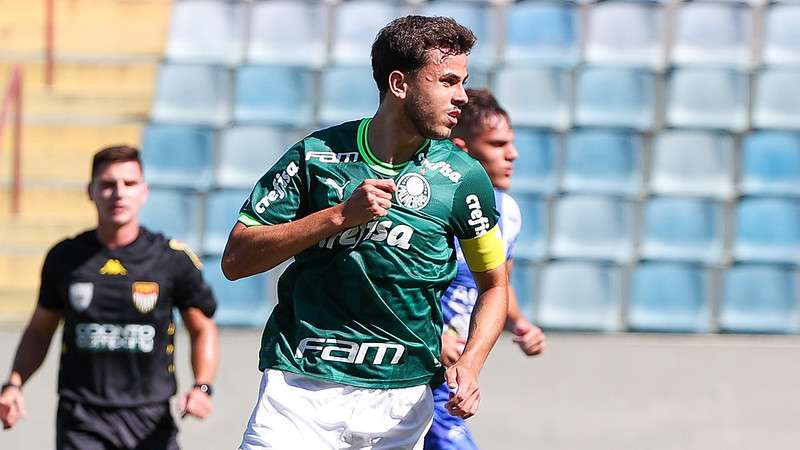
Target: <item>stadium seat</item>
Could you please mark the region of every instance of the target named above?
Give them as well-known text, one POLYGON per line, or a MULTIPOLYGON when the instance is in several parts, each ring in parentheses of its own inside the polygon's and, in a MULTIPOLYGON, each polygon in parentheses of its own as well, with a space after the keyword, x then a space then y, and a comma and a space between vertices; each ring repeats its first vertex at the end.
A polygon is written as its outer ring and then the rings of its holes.
POLYGON ((157 78, 157 89, 152 112, 153 121, 214 126, 222 126, 227 123, 230 115, 229 93, 231 92, 231 84, 230 73, 226 68, 218 66, 196 65, 181 65, 163 64, 160 68, 157 78))
POLYGON ((369 65, 371 46, 376 37, 379 30, 392 20, 407 13, 408 9, 397 2, 387 2, 379 0, 354 0, 341 3, 335 8, 335 19, 332 56, 335 63, 353 65, 369 65))
POLYGON ((733 178, 734 158, 734 145, 732 136, 719 133, 687 130, 667 130, 656 136, 653 146, 650 186, 655 193, 662 194, 693 195, 727 199, 734 194, 733 178))
POLYGON ((262 175, 286 152, 292 143, 288 143, 282 132, 274 128, 247 126, 238 126, 224 129, 220 136, 220 155, 218 164, 216 181, 218 186, 226 188, 232 188, 251 189, 262 175))
POLYGON ((263 274, 232 281, 226 279, 221 270, 221 259, 217 257, 209 257, 203 259, 203 276, 213 291, 218 303, 218 307, 214 317, 216 324, 223 326, 243 326, 262 327, 266 322, 271 312, 275 302, 269 293, 268 276, 263 274))
POLYGON ((294 0, 273 0, 268 2, 262 1, 252 3, 250 17, 250 34, 247 55, 247 62, 261 64, 286 64, 319 67, 325 62, 326 50, 327 21, 325 15, 325 5, 321 2, 302 2, 294 0))
POLYGON ((537 269, 534 263, 521 259, 515 259, 511 276, 511 283, 514 288, 518 305, 520 309, 528 320, 534 321, 534 311, 536 300, 536 287, 537 283, 536 276, 537 269))
POLYGON ((628 2, 611 1, 597 3, 589 9, 588 20, 588 35, 586 51, 586 59, 591 62, 659 67, 663 65, 662 33, 663 25, 659 6, 651 2, 628 2))
POLYGON ((552 252, 555 257, 573 257, 598 258, 623 262, 631 258, 632 216, 629 205, 623 200, 614 197, 579 195, 571 195, 557 198, 554 213, 552 252))
POLYGON ((746 136, 743 143, 742 169, 741 188, 744 193, 751 194, 800 195, 800 134, 796 133, 780 131, 757 131, 746 136))
POLYGON ((620 321, 620 279, 619 270, 608 264, 566 261, 558 261, 546 265, 542 270, 540 295, 538 299, 538 311, 537 324, 545 328, 596 331, 613 331, 619 329, 620 321))
POLYGON ((631 295, 627 318, 629 328, 636 331, 681 332, 709 332, 708 274, 699 266, 686 264, 663 262, 648 262, 638 265, 632 276, 631 295))
POLYGON ((236 72, 236 89, 234 111, 234 120, 238 123, 272 124, 298 127, 307 126, 312 120, 314 97, 314 76, 308 69, 288 66, 243 66, 236 72))
POLYGON ((669 84, 669 96, 667 104, 667 121, 669 125, 680 127, 699 127, 741 131, 747 127, 747 105, 746 94, 747 78, 744 73, 729 69, 697 68, 677 68, 671 74, 669 84))
POLYGON ((795 199, 760 197, 744 198, 738 203, 736 213, 736 236, 734 248, 734 255, 738 260, 751 261, 782 262, 800 262, 800 202, 795 199))
POLYGON ((800 70, 780 69, 765 69, 756 75, 753 111, 753 123, 755 127, 764 128, 775 128, 796 129, 800 128, 799 116, 800 118, 800 92, 797 88, 800 83, 800 70))
POLYGON ((635 196, 641 188, 641 162, 642 143, 638 135, 621 129, 602 129, 589 128, 573 130, 567 137, 563 181, 563 188, 567 191, 635 196))
POLYGON ((376 85, 372 77, 372 73, 370 67, 330 67, 323 73, 321 85, 321 94, 319 118, 323 125, 332 125, 343 122, 373 115, 377 110, 379 102, 379 93, 376 85))
POLYGON ((642 130, 650 129, 653 125, 654 115, 654 79, 652 74, 644 70, 606 67, 591 67, 582 70, 577 74, 576 111, 576 121, 577 125, 594 126, 627 127, 642 130))
POLYGON ((548 127, 558 129, 565 129, 568 125, 569 100, 566 73, 556 68, 518 68, 510 67, 498 71, 496 77, 494 85, 494 92, 498 100, 508 112, 513 119, 515 125, 548 127))
POLYGON ((529 195, 513 195, 520 208, 522 223, 522 228, 514 249, 515 256, 521 258, 532 260, 537 260, 541 259, 545 256, 547 248, 548 224, 548 210, 546 201, 540 197, 529 195))
POLYGON ((168 60, 179 62, 234 65, 239 63, 243 56, 245 20, 243 3, 205 0, 182 0, 173 3, 171 21, 167 43, 166 56, 168 60))
POLYGON ((672 54, 672 61, 681 64, 723 64, 739 66, 747 66, 750 61, 749 41, 752 33, 752 11, 747 5, 731 2, 720 3, 704 2, 689 2, 679 5, 676 12, 672 54))
POLYGON ((250 194, 250 190, 220 190, 210 193, 206 198, 205 219, 202 251, 206 254, 221 254, 226 244, 228 236, 233 226, 237 221, 240 209, 250 194))
POLYGON ((684 260, 705 262, 711 264, 717 262, 721 256, 721 209, 719 205, 707 199, 670 197, 656 197, 648 200, 643 209, 643 223, 640 250, 643 257, 653 259, 684 260))
POLYGON ((444 16, 453 18, 460 24, 472 30, 478 39, 475 46, 469 54, 469 68, 476 67, 486 68, 494 64, 497 40, 493 17, 490 7, 484 4, 449 0, 436 1, 424 3, 417 14, 428 16, 444 16))
POLYGON ((797 26, 800 21, 800 5, 796 4, 792 5, 786 4, 782 5, 774 5, 768 8, 765 15, 764 36, 765 41, 762 56, 764 62, 768 64, 800 64, 800 30, 797 26))
POLYGON ((156 186, 189 188, 199 190, 206 190, 211 186, 213 175, 215 135, 213 130, 203 127, 180 125, 151 124, 145 128, 143 135, 142 158, 145 177, 149 184, 156 186))
POLYGON ((521 127, 516 127, 514 137, 514 144, 518 151, 518 157, 514 163, 514 172, 512 176, 511 189, 516 192, 550 194, 556 191, 557 185, 557 175, 558 143, 557 136, 553 133, 544 130, 521 127))
POLYGON ((796 275, 791 266, 748 264, 738 264, 728 269, 724 276, 723 296, 719 314, 719 327, 721 331, 752 333, 798 333, 799 318, 796 298, 797 294, 796 275))
POLYGON ((506 39, 503 58, 506 64, 520 66, 528 64, 542 64, 556 66, 573 66, 577 63, 579 54, 579 27, 576 7, 567 3, 552 2, 548 3, 529 1, 513 4, 506 8, 506 39))
POLYGON ((200 249, 200 238, 201 214, 202 206, 199 196, 194 192, 185 190, 161 188, 150 188, 147 200, 141 210, 141 223, 151 231, 163 233, 165 236, 183 241, 193 249, 200 249))

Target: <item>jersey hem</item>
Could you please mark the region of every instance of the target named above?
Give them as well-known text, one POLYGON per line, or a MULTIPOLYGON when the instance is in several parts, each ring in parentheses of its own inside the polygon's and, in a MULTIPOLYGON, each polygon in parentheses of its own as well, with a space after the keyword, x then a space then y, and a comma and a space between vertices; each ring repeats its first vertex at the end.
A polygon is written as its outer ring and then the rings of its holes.
POLYGON ((417 377, 410 379, 399 380, 391 383, 377 383, 371 382, 361 379, 355 379, 351 376, 344 377, 330 376, 308 373, 296 368, 297 367, 275 364, 264 367, 260 367, 260 371, 263 372, 270 369, 288 372, 318 380, 352 386, 360 388, 375 389, 395 389, 413 387, 423 385, 429 385, 431 379, 436 378, 435 374, 429 376, 417 377))

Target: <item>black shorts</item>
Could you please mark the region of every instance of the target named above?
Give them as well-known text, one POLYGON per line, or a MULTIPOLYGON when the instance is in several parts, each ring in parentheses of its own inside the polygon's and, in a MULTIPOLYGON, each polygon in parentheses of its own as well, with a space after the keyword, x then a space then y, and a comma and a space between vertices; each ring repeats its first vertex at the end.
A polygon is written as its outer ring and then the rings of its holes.
POLYGON ((177 428, 170 411, 169 402, 125 408, 99 407, 83 404, 64 398, 59 399, 56 423, 56 450, 178 450, 177 435, 177 428))

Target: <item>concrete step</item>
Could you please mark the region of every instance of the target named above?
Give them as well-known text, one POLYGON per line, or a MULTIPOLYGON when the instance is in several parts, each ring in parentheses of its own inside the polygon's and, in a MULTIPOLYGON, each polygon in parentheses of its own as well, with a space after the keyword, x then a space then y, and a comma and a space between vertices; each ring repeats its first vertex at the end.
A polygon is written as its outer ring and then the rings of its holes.
POLYGON ((42 263, 47 249, 43 249, 37 253, 12 253, 0 252, 0 315, 4 322, 21 322, 26 321, 35 307, 37 297, 42 263))
POLYGON ((153 62, 126 63, 56 62, 53 67, 53 84, 49 88, 45 83, 45 65, 43 61, 32 61, 21 63, 11 62, 0 62, 0 86, 5 86, 15 65, 21 65, 24 76, 24 88, 26 93, 38 93, 68 95, 105 96, 111 97, 140 95, 145 96, 151 96, 154 89, 157 63, 153 62))
POLYGON ((87 217, 83 220, 60 221, 46 222, 27 219, 12 218, 4 214, 0 221, 0 248, 5 253, 10 251, 27 253, 34 252, 39 252, 43 249, 48 248, 60 240, 76 235, 85 230, 95 226, 94 216, 87 217))
MULTIPOLYGON (((87 223, 96 219, 96 212, 93 205, 89 199, 85 186, 24 186, 21 197, 21 211, 17 220, 39 223, 48 223, 62 221, 73 223, 87 223)), ((10 217, 10 210, 12 193, 10 187, 4 186, 0 191, 0 217, 10 217)))

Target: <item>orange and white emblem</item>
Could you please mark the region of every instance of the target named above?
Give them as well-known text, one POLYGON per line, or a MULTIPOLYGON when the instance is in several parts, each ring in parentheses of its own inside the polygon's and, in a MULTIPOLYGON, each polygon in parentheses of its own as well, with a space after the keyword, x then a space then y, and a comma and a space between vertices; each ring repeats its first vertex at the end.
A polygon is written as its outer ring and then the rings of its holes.
POLYGON ((159 285, 155 282, 134 282, 132 285, 132 293, 133 303, 135 307, 140 313, 145 314, 153 310, 157 302, 159 293, 159 285))

